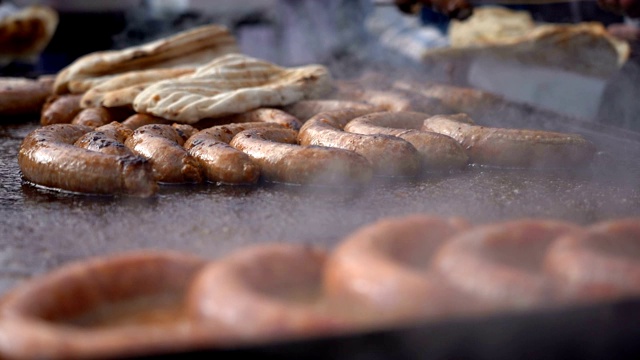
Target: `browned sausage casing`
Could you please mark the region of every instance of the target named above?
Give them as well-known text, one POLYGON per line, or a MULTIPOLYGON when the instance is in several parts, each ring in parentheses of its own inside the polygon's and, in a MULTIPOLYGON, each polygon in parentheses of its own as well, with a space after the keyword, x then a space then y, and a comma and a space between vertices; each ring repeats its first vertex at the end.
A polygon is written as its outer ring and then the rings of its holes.
POLYGON ((229 184, 252 184, 258 181, 260 174, 260 169, 247 154, 232 147, 228 144, 238 132, 255 128, 281 128, 282 126, 275 123, 255 122, 253 123, 244 123, 215 126, 201 131, 192 136, 185 142, 184 147, 199 163, 208 181, 229 184))
POLYGON ((471 310, 472 301, 466 301, 466 297, 446 286, 429 268, 433 253, 454 234, 469 228, 468 222, 458 218, 439 218, 434 216, 423 214, 384 219, 362 227, 346 237, 337 247, 330 256, 326 266, 325 283, 328 294, 355 307, 367 309, 376 316, 364 320, 370 325, 419 321, 427 317, 439 317, 471 310))
POLYGON ((421 131, 424 120, 431 116, 424 113, 404 112, 381 112, 365 115, 354 119, 345 126, 344 130, 350 132, 369 135, 382 134, 396 136, 409 142, 417 149, 421 156, 423 169, 427 171, 460 168, 466 167, 469 158, 460 144, 451 137, 430 131, 421 131))
POLYGON ((426 120, 424 124, 424 129, 440 133, 451 137, 458 141, 466 151, 471 162, 482 165, 519 168, 554 168, 583 166, 590 163, 595 155, 596 149, 594 145, 580 135, 536 130, 492 128, 464 123, 449 115, 438 115, 426 120))
POLYGON ((121 121, 125 119, 130 115, 129 109, 98 107, 86 108, 80 111, 73 119, 71 123, 73 124, 89 126, 94 128, 108 124, 114 121, 121 121))
POLYGON ((152 176, 150 165, 145 159, 135 156, 116 156, 92 151, 73 146, 74 141, 93 129, 85 126, 66 124, 55 124, 37 129, 26 136, 20 148, 18 162, 23 176, 27 180, 40 185, 76 192, 106 194, 124 193, 140 196, 150 196, 156 191, 157 185, 152 176))
POLYGON ((297 132, 292 129, 260 129, 246 130, 237 134, 229 144, 233 147, 246 153, 254 162, 260 166, 260 170, 265 179, 270 181, 299 184, 338 185, 354 184, 363 184, 370 181, 372 174, 371 165, 366 159, 354 152, 340 149, 316 146, 300 146, 296 144, 297 132))
POLYGON ((298 338, 330 333, 351 328, 351 322, 325 297, 322 287, 322 273, 327 254, 324 250, 303 245, 287 244, 264 244, 240 250, 208 265, 193 281, 187 302, 191 315, 215 326, 221 325, 230 329, 240 339, 247 342, 298 338))
POLYGON ((214 119, 214 121, 221 123, 239 123, 258 122, 273 123, 278 124, 284 127, 296 130, 300 129, 302 122, 295 116, 283 110, 272 108, 261 108, 249 111, 244 113, 232 115, 214 119))
POLYGON ((82 109, 80 105, 80 100, 83 95, 68 94, 63 95, 54 95, 49 97, 42 108, 41 117, 40 121, 41 125, 45 125, 67 123, 71 123, 74 118, 82 109))
POLYGON ((185 133, 169 125, 157 124, 143 126, 135 130, 133 134, 126 140, 125 145, 139 155, 149 160, 152 166, 155 179, 160 182, 175 183, 202 182, 202 178, 201 171, 197 162, 182 146, 185 140, 185 133))
POLYGON ((113 122, 109 124, 101 126, 92 131, 88 132, 80 137, 73 145, 90 150, 112 155, 125 156, 132 156, 135 154, 123 144, 127 138, 133 134, 134 131, 117 122, 113 122))
POLYGON ((298 140, 301 145, 316 145, 343 149, 355 152, 363 156, 370 161, 377 175, 390 176, 413 176, 417 174, 420 168, 420 157, 417 150, 408 142, 394 136, 386 135, 366 135, 350 133, 343 131, 344 126, 354 118, 370 113, 370 110, 346 109, 342 110, 320 113, 313 117, 304 124, 299 133, 298 140))

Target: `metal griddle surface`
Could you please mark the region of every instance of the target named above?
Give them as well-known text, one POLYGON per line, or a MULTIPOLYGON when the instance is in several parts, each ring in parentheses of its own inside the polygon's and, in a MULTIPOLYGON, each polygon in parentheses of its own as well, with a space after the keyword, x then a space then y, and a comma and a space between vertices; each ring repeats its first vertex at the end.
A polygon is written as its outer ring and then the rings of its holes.
POLYGON ((526 217, 562 219, 587 224, 601 220, 640 215, 640 141, 638 135, 584 123, 528 123, 529 127, 578 132, 596 143, 601 151, 591 167, 580 171, 556 170, 550 171, 498 170, 475 168, 451 174, 431 174, 419 179, 394 181, 379 179, 368 187, 356 189, 336 188, 317 188, 277 184, 262 184, 250 187, 219 186, 214 184, 179 186, 163 186, 157 195, 148 199, 70 194, 35 187, 22 181, 17 161, 17 153, 23 137, 38 126, 36 119, 22 119, 0 125, 0 294, 24 279, 50 270, 67 262, 93 256, 145 248, 181 250, 215 258, 246 245, 274 241, 305 243, 331 248, 354 229, 383 217, 425 212, 446 216, 462 216, 477 224, 526 217))

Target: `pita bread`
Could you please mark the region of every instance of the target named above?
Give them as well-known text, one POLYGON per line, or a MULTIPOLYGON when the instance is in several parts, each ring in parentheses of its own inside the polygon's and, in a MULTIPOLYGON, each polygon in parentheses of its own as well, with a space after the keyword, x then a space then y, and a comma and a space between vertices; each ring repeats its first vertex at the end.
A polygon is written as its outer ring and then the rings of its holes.
POLYGON ((472 61, 481 57, 496 62, 504 61, 530 66, 550 68, 594 77, 607 78, 617 71, 628 58, 630 53, 629 43, 611 37, 601 23, 589 22, 574 24, 533 24, 528 14, 497 7, 478 8, 467 22, 452 22, 449 34, 452 40, 452 47, 448 48, 426 50, 423 55, 424 62, 432 69, 454 69, 458 72, 463 72, 472 61), (481 20, 474 21, 475 16, 480 16, 481 20))
POLYGON ((81 106, 86 108, 100 106, 108 107, 131 106, 135 97, 149 85, 160 80, 171 79, 192 73, 196 70, 192 68, 180 68, 178 69, 157 69, 134 71, 127 72, 107 79, 90 88, 84 95, 81 102, 81 106))
POLYGON ((327 68, 320 65, 312 65, 290 68, 284 68, 265 61, 238 54, 229 54, 216 59, 198 68, 194 74, 175 79, 157 82, 149 86, 136 97, 132 106, 137 112, 150 114, 179 122, 194 123, 201 119, 212 118, 241 113, 261 107, 283 106, 305 99, 317 98, 330 92, 332 88, 332 79, 327 68))
POLYGON ((223 54, 238 52, 237 42, 226 27, 215 25, 207 25, 183 32, 142 45, 130 47, 122 50, 112 50, 96 52, 81 57, 68 66, 61 70, 56 79, 53 90, 57 93, 70 92, 69 83, 74 81, 124 73, 130 71, 145 69, 170 68, 191 68, 205 63, 223 54))
POLYGON ((59 18, 57 12, 51 8, 46 6, 34 5, 22 9, 3 17, 0 21, 0 63, 9 63, 14 60, 34 61, 49 43, 54 34, 58 24, 59 18))

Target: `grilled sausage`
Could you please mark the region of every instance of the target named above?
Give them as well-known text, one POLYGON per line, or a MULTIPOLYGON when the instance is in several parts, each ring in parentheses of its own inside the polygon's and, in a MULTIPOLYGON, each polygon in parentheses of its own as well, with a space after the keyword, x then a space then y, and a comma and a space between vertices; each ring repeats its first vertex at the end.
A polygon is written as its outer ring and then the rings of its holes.
POLYGON ((587 302, 606 300, 613 300, 629 296, 637 296, 640 292, 640 219, 636 218, 621 219, 602 221, 586 228, 583 232, 570 234, 559 239, 552 245, 545 260, 545 268, 554 278, 558 282, 558 286, 568 298, 574 301, 587 302))
POLYGON ((118 156, 101 153, 80 148, 73 145, 80 137, 93 129, 85 126, 66 124, 55 124, 37 129, 26 136, 21 145, 18 157, 18 161, 23 177, 27 180, 39 185, 76 192, 104 194, 124 193, 139 196, 150 196, 156 191, 157 185, 153 179, 150 165, 145 159, 135 156, 118 156))
POLYGON ((295 130, 299 130, 302 124, 302 123, 298 118, 287 112, 279 109, 271 108, 261 108, 249 111, 244 113, 232 115, 214 119, 216 121, 223 123, 238 123, 259 122, 274 123, 295 130))
POLYGON ((42 108, 40 121, 41 125, 45 125, 67 123, 71 123, 74 118, 82 109, 80 105, 80 100, 83 95, 68 94, 63 95, 53 95, 48 98, 42 108))
POLYGON ((121 122, 131 115, 131 110, 119 108, 93 107, 95 108, 86 108, 81 110, 73 119, 71 123, 73 124, 89 126, 96 128, 100 126, 108 124, 114 121, 121 122))
POLYGON ((124 143, 128 137, 132 135, 134 131, 117 122, 113 122, 99 127, 92 131, 88 132, 80 137, 73 145, 90 150, 108 154, 122 156, 133 156, 134 154, 131 150, 124 145, 124 143))
POLYGON ((315 115, 322 112, 339 110, 348 108, 375 111, 376 109, 373 105, 358 101, 338 100, 302 100, 290 105, 283 107, 283 110, 299 119, 301 119, 303 123, 315 115))
POLYGON ((125 145, 143 158, 148 159, 152 166, 154 177, 156 181, 168 183, 175 183, 202 182, 202 177, 201 172, 197 162, 182 146, 185 140, 182 133, 175 128, 169 125, 157 124, 143 126, 135 130, 133 134, 126 140, 125 145))
POLYGON ((269 181, 299 184, 341 185, 346 184, 357 185, 369 182, 372 174, 371 165, 365 158, 351 151, 317 146, 300 146, 296 144, 296 131, 288 129, 277 129, 255 129, 242 131, 235 136, 231 142, 231 146, 246 153, 260 168, 262 176, 269 181))
POLYGON ((422 160, 422 169, 429 171, 434 171, 450 169, 459 169, 465 167, 468 162, 468 157, 461 145, 452 138, 448 136, 429 131, 421 131, 424 120, 431 116, 424 113, 414 112, 377 112, 353 119, 345 126, 344 131, 369 135, 380 134, 396 136, 409 142, 418 150, 422 160))
POLYGON ((450 136, 460 143, 466 151, 472 163, 491 166, 521 168, 543 168, 584 166, 591 162, 596 152, 595 146, 580 135, 536 130, 492 128, 464 123, 449 115, 437 115, 424 121, 424 129, 450 136))
POLYGON ((370 161, 376 174, 384 176, 412 176, 417 174, 420 168, 420 157, 417 150, 408 142, 394 136, 386 135, 366 135, 350 133, 343 131, 344 126, 354 118, 370 113, 370 110, 346 109, 342 110, 320 113, 311 118, 304 124, 299 133, 298 140, 301 145, 313 145, 324 146, 348 150, 358 153, 370 161))
POLYGON ((192 317, 204 321, 215 326, 219 324, 229 329, 241 339, 248 342, 298 338, 332 333, 350 328, 350 323, 324 295, 322 288, 322 273, 326 259, 326 251, 304 245, 286 244, 265 244, 242 249, 212 263, 199 273, 192 284, 187 303, 192 317))
POLYGON ((342 240, 326 262, 325 283, 328 294, 355 307, 367 309, 376 316, 366 320, 370 325, 384 323, 397 323, 411 321, 418 321, 427 317, 437 317, 470 311, 471 302, 465 301, 467 298, 447 287, 429 268, 431 258, 434 252, 453 235, 470 227, 464 219, 454 218, 448 219, 416 214, 397 218, 387 218, 360 228, 342 240))
POLYGON ((436 252, 433 258, 433 267, 445 280, 453 288, 486 304, 486 311, 523 309, 552 304, 560 300, 559 294, 555 291, 553 282, 543 269, 544 256, 548 248, 557 238, 575 231, 579 231, 579 227, 568 222, 537 219, 520 219, 480 226, 454 236, 436 252))
POLYGON ((138 251, 114 256, 89 259, 66 265, 47 274, 28 281, 14 289, 4 296, 0 310, 3 320, 0 326, 3 336, 0 346, 0 357, 15 359, 74 359, 127 357, 168 351, 185 351, 193 348, 206 337, 214 342, 223 337, 209 329, 205 332, 189 319, 182 302, 191 279, 205 264, 204 260, 193 255, 170 251, 138 251))
POLYGON ((242 131, 255 128, 281 128, 282 126, 275 123, 256 122, 252 123, 246 123, 223 125, 217 126, 202 130, 189 138, 183 146, 199 163, 207 180, 227 184, 251 184, 259 181, 260 169, 247 154, 232 147, 229 144, 235 135, 242 131))
POLYGON ((133 130, 135 130, 140 127, 146 125, 157 124, 170 125, 174 122, 162 118, 151 115, 145 114, 137 113, 125 119, 122 123, 125 126, 133 130))

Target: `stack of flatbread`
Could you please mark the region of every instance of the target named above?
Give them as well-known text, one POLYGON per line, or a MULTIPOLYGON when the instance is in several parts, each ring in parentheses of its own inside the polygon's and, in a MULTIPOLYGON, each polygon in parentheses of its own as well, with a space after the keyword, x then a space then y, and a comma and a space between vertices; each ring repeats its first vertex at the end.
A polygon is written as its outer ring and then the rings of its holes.
POLYGON ((223 26, 207 25, 142 45, 119 50, 111 50, 92 53, 80 58, 59 72, 55 78, 54 89, 55 94, 82 94, 81 106, 85 108, 96 107, 122 107, 131 108, 137 112, 154 115, 177 122, 194 123, 202 119, 242 113, 266 106, 283 106, 302 100, 320 97, 332 90, 331 76, 328 69, 320 65, 310 65, 293 68, 285 68, 265 61, 240 54, 234 36, 223 26))
POLYGON ((591 22, 572 24, 536 24, 527 11, 517 11, 497 6, 488 6, 475 9, 473 16, 465 21, 452 21, 449 29, 450 47, 439 49, 425 50, 423 58, 426 63, 448 68, 464 68, 468 62, 479 57, 491 58, 496 61, 502 61, 549 68, 577 73, 582 75, 606 79, 619 69, 629 57, 630 49, 628 44, 609 35, 601 23, 591 22))

